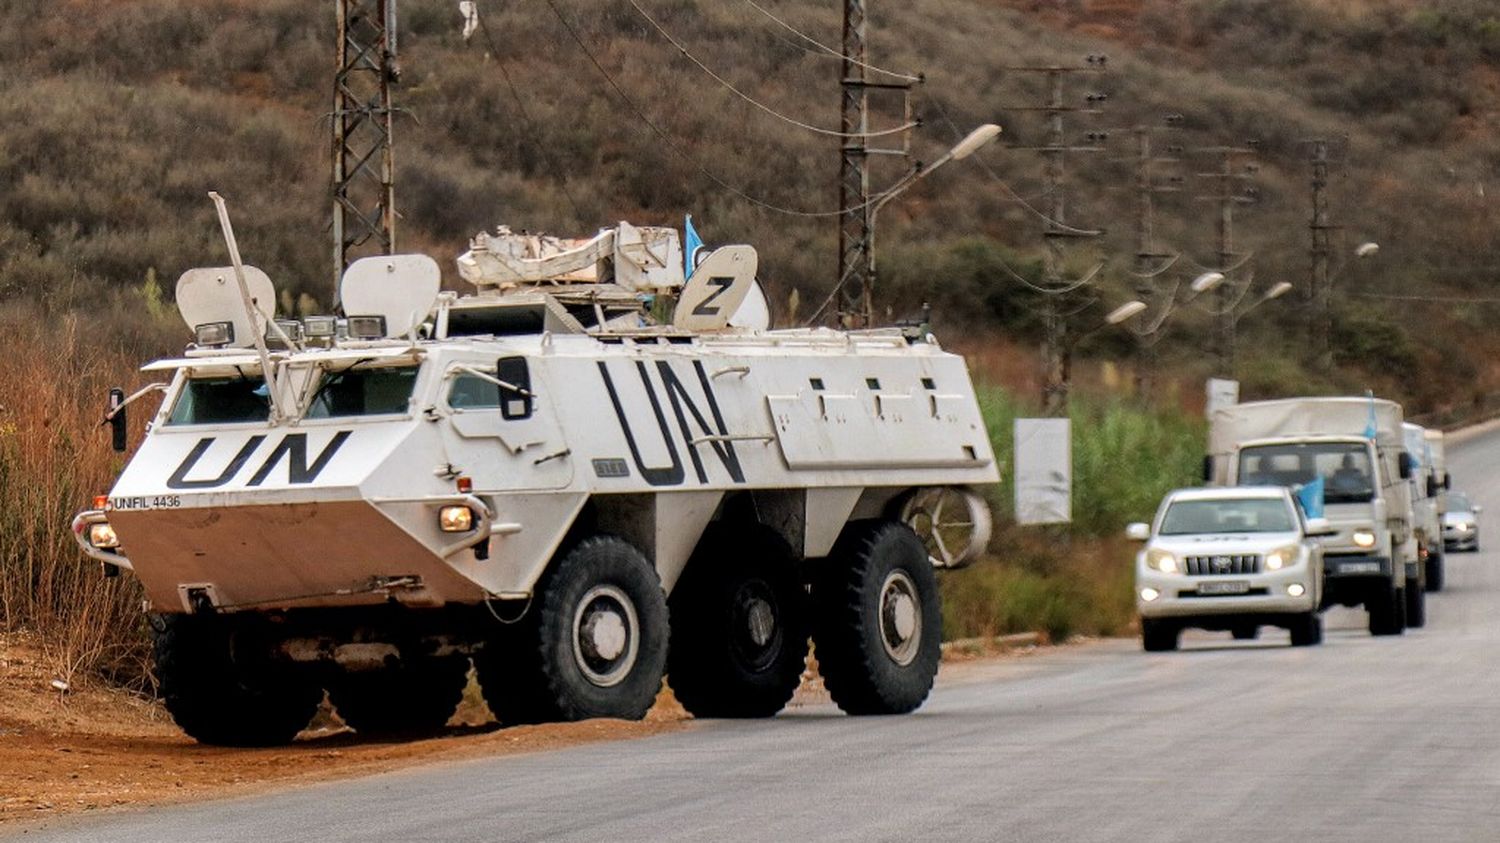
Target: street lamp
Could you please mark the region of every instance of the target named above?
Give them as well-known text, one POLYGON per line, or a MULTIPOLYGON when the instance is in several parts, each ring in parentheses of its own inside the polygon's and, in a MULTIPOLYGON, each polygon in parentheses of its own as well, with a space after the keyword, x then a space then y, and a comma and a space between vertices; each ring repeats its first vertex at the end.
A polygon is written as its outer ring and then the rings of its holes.
POLYGON ((1353 250, 1354 261, 1346 260, 1329 275, 1323 267, 1325 276, 1319 284, 1317 270, 1323 264, 1315 264, 1314 284, 1309 291, 1313 307, 1310 320, 1312 346, 1315 355, 1314 362, 1318 370, 1325 371, 1331 369, 1333 357, 1331 339, 1333 318, 1332 313, 1332 295, 1336 280, 1352 262, 1368 259, 1376 255, 1381 247, 1376 241, 1365 241, 1353 250))
POLYGON ((1215 271, 1208 271, 1195 278, 1190 284, 1190 290, 1195 294, 1200 294, 1211 290, 1217 287, 1226 279, 1223 273, 1215 271))
POLYGON ((1112 326, 1125 322, 1147 309, 1147 304, 1139 300, 1132 300, 1110 311, 1104 318, 1105 325, 1112 326))
POLYGON ((882 194, 870 207, 868 230, 868 260, 866 276, 863 280, 861 298, 865 309, 864 323, 867 328, 873 321, 873 289, 876 277, 876 259, 875 236, 877 216, 880 210, 892 200, 938 168, 952 161, 961 161, 997 138, 1003 132, 999 124, 987 123, 976 128, 929 166, 919 166, 908 175, 882 194))

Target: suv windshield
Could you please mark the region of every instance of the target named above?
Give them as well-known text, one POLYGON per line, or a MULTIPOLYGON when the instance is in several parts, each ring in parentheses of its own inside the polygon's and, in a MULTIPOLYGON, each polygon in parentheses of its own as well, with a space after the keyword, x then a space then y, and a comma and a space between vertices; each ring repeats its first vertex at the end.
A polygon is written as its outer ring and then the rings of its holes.
POLYGON ((269 416, 269 395, 262 377, 233 376, 229 377, 195 378, 187 381, 177 399, 167 421, 168 425, 184 425, 265 422, 269 416))
POLYGON ((1251 498, 1246 499, 1190 500, 1177 501, 1170 505, 1163 518, 1159 535, 1293 532, 1296 528, 1293 512, 1283 499, 1251 498))
POLYGON ((355 369, 355 364, 347 368, 327 373, 304 414, 304 418, 311 419, 406 413, 413 392, 418 368, 412 367, 365 369, 355 369))
POLYGON ((1448 511, 1457 512, 1463 512, 1472 511, 1472 504, 1464 494, 1449 492, 1446 498, 1447 507, 1448 511))
POLYGON ((1320 476, 1324 479, 1324 496, 1327 503, 1368 502, 1374 498, 1376 483, 1368 448, 1364 443, 1310 443, 1246 447, 1240 452, 1238 478, 1238 486, 1267 485, 1292 486, 1307 483, 1320 476))

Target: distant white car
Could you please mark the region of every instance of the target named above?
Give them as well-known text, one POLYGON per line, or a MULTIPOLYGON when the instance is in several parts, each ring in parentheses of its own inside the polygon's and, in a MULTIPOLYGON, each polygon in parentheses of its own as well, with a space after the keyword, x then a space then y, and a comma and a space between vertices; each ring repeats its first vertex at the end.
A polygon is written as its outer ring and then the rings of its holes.
POLYGON ((1127 526, 1127 537, 1145 542, 1136 562, 1136 601, 1141 620, 1143 646, 1146 651, 1175 651, 1183 628, 1231 631, 1236 639, 1255 639, 1261 626, 1277 626, 1289 630, 1293 646, 1317 645, 1323 638, 1319 611, 1323 585, 1323 550, 1317 537, 1334 533, 1325 518, 1307 519, 1288 488, 1276 487, 1185 488, 1166 495, 1152 524, 1136 523, 1127 526))
POLYGON ((1483 507, 1472 503, 1465 493, 1451 491, 1446 494, 1446 511, 1443 517, 1443 540, 1446 549, 1479 551, 1479 536, 1478 517, 1483 507))

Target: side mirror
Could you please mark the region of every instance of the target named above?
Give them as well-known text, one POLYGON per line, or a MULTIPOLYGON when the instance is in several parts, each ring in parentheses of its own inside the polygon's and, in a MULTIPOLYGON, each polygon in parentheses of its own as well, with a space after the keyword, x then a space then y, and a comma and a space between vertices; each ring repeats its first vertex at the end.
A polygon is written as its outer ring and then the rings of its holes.
POLYGON ((1324 537, 1334 535, 1338 532, 1331 524, 1327 518, 1317 517, 1307 519, 1306 523, 1305 534, 1308 537, 1324 537))
POLYGON ((113 450, 117 452, 124 452, 127 448, 127 412, 124 404, 126 395, 123 389, 113 388, 109 390, 107 419, 111 429, 113 450))
POLYGON ((1446 472, 1445 471, 1443 481, 1443 490, 1451 490, 1452 483, 1451 480, 1451 474, 1446 472))
POLYGON ((1475 504, 1471 506, 1471 511, 1477 514, 1482 513, 1483 509, 1481 505, 1475 504))
POLYGON ((1143 522, 1136 522, 1128 524, 1125 530, 1126 538, 1133 541, 1145 541, 1149 540, 1151 533, 1150 525, 1143 522))
POLYGON ((1213 479, 1214 463, 1214 459, 1211 454, 1207 454, 1203 457, 1202 468, 1202 479, 1205 484, 1211 483, 1213 479))
POLYGON ((534 406, 534 396, 531 391, 531 384, 528 365, 525 357, 501 357, 497 362, 497 371, 496 378, 509 386, 499 387, 501 416, 503 420, 517 420, 529 418, 532 414, 534 406))
POLYGON ((1435 497, 1438 493, 1440 488, 1438 483, 1436 477, 1428 474, 1426 486, 1426 497, 1435 497))
POLYGON ((1411 455, 1404 451, 1399 456, 1398 463, 1400 479, 1406 480, 1411 478, 1413 467, 1413 461, 1411 455))

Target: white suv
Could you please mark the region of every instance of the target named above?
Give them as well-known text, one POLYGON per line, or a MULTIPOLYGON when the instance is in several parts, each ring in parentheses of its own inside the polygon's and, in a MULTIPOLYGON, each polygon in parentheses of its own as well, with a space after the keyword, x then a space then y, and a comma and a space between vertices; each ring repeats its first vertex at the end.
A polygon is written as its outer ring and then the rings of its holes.
POLYGON ((1145 651, 1175 651, 1183 628, 1229 630, 1236 639, 1254 639, 1264 624, 1290 630, 1292 646, 1309 646, 1322 642, 1322 626, 1319 614, 1323 583, 1323 550, 1316 537, 1333 533, 1325 518, 1307 519, 1289 489, 1281 487, 1185 488, 1166 495, 1152 524, 1137 523, 1127 526, 1127 537, 1147 543, 1136 557, 1136 597, 1145 651))

